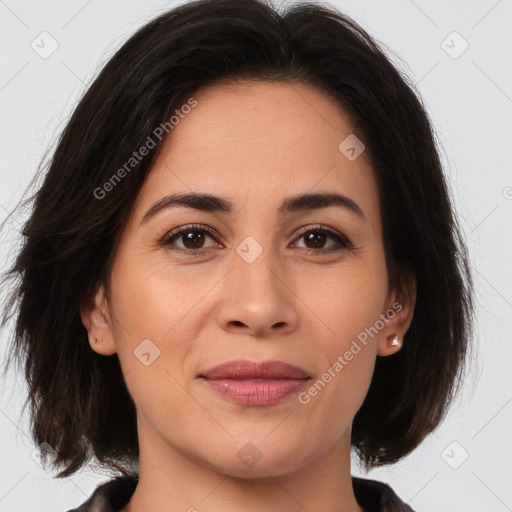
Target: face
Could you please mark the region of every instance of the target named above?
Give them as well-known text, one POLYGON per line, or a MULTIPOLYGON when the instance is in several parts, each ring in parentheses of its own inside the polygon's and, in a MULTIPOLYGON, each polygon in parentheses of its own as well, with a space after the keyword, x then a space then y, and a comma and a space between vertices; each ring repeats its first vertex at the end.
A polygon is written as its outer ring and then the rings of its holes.
POLYGON ((399 349, 388 345, 389 335, 404 336, 411 318, 411 309, 388 285, 376 177, 364 150, 356 159, 359 148, 347 116, 326 95, 301 84, 254 83, 212 86, 194 95, 197 105, 174 126, 135 203, 112 264, 110 299, 99 288, 94 305, 81 314, 90 336, 101 340, 91 345, 100 355, 118 354, 127 386, 137 408, 140 446, 152 446, 156 453, 177 453, 231 475, 280 475, 302 468, 326 454, 350 447, 351 422, 366 396, 377 356, 385 357, 399 349), (208 373, 219 364, 239 360, 248 362, 247 373, 208 373), (205 194, 219 199, 170 204, 169 197, 179 194, 205 194), (286 362, 304 373, 287 373, 282 365, 269 365, 263 375, 257 363, 286 362), (332 194, 331 202, 320 202, 314 198, 295 200, 298 196, 332 194))

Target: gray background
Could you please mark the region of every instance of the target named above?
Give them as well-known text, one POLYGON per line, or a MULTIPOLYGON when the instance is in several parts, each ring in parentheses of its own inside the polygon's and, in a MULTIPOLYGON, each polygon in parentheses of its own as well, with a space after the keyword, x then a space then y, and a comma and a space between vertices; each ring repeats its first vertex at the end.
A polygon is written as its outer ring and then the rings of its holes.
MULTIPOLYGON (((477 295, 476 358, 462 393, 439 430, 406 459, 395 465, 362 474, 354 461, 353 474, 388 482, 394 490, 418 512, 503 512, 512 509, 512 377, 509 364, 512 360, 512 282, 510 269, 512 204, 511 142, 512 128, 512 74, 510 64, 512 40, 512 4, 511 0, 447 1, 406 0, 378 1, 332 1, 405 61, 397 64, 415 81, 424 100, 442 142, 443 158, 475 269, 477 295)), ((32 177, 43 154, 62 129, 77 101, 107 58, 145 21, 178 2, 122 0, 76 0, 58 1, 0 0, 1 73, 0 78, 1 129, 0 196, 0 222, 12 210, 32 177), (42 54, 57 43, 59 47, 49 56, 42 54)), ((64 511, 81 504, 97 485, 111 476, 89 469, 64 480, 55 479, 31 457, 35 447, 30 439, 27 420, 21 409, 25 392, 22 378, 11 373, 0 389, 0 511, 64 511)), ((10 255, 9 242, 19 231, 23 215, 12 218, 0 244, 0 270, 5 269, 10 255)), ((3 351, 7 336, 4 332, 0 343, 3 351)))

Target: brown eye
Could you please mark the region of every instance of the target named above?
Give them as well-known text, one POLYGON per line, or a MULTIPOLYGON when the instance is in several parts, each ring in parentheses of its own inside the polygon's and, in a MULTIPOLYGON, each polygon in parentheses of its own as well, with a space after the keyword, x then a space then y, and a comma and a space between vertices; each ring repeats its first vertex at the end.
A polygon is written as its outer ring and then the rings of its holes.
POLYGON ((342 235, 336 232, 323 228, 310 228, 302 230, 296 240, 303 239, 305 244, 306 254, 312 254, 319 255, 348 249, 352 247, 350 241, 342 235), (334 240, 335 241, 326 247, 325 246, 328 239, 334 240))
POLYGON ((328 237, 325 233, 321 232, 310 232, 306 235, 304 235, 306 245, 309 244, 313 244, 313 248, 308 245, 308 248, 318 249, 323 247, 328 237))
MULTIPOLYGON (((197 225, 185 226, 172 231, 165 236, 160 243, 163 246, 186 253, 193 254, 199 254, 205 252, 208 248, 215 247, 215 244, 209 246, 205 246, 205 242, 207 238, 211 238, 214 242, 216 241, 213 234, 207 226, 197 225)), ((313 228, 309 227, 309 229, 304 228, 296 238, 297 240, 304 239, 305 247, 294 246, 305 250, 305 254, 323 255, 352 248, 352 245, 348 239, 342 235, 329 229, 323 228, 313 228), (330 238, 335 242, 326 246, 330 238)))
POLYGON ((205 246, 205 240, 208 238, 214 239, 209 230, 204 227, 185 226, 171 232, 161 241, 161 245, 166 246, 175 246, 176 249, 186 252, 188 251, 192 253, 199 252, 212 246, 205 246))
POLYGON ((197 249, 201 248, 201 247, 204 242, 205 235, 199 231, 188 231, 180 235, 183 242, 186 248, 191 249, 197 249))

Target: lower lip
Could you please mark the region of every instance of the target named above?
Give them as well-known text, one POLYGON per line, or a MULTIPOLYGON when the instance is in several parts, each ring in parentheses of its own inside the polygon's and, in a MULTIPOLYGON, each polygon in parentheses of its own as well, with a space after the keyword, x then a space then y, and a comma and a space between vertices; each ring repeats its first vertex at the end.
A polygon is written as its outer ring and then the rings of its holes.
POLYGON ((308 379, 288 379, 268 380, 270 379, 250 380, 220 379, 216 380, 203 379, 208 383, 209 387, 220 394, 224 397, 239 404, 252 405, 269 405, 277 403, 283 400, 301 389, 308 379))

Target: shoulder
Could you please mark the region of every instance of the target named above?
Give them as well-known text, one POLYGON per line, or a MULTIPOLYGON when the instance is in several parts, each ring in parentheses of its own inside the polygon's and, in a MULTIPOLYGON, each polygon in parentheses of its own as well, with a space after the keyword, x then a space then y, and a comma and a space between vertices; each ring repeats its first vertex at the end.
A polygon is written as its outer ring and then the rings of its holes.
POLYGON ((352 482, 355 496, 360 506, 369 512, 414 512, 414 510, 407 504, 394 492, 390 486, 382 482, 374 480, 360 478, 352 476, 352 482))
POLYGON ((67 511, 70 512, 116 512, 122 509, 129 501, 138 483, 138 477, 133 475, 128 476, 120 476, 98 486, 89 498, 77 508, 67 511))

